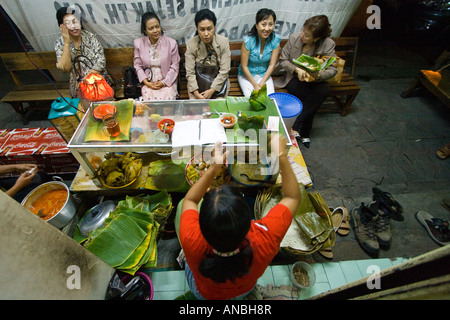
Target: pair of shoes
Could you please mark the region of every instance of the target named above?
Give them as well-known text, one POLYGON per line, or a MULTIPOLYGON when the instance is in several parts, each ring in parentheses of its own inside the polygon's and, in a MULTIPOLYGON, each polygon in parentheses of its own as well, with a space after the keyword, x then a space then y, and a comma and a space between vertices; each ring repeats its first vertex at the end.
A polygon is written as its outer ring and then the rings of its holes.
POLYGON ((358 207, 351 210, 351 224, 354 230, 358 242, 363 249, 370 255, 378 255, 380 247, 385 248, 389 248, 391 241, 390 217, 378 208, 378 203, 374 201, 367 206, 363 203, 358 207))
POLYGON ((372 187, 373 195, 373 200, 378 202, 379 209, 386 213, 391 219, 399 221, 403 221, 404 219, 403 214, 402 216, 403 208, 398 201, 397 202, 394 198, 390 193, 383 191, 376 187, 372 187))
POLYGON ((336 209, 330 208, 331 214, 331 218, 335 232, 342 236, 345 236, 349 234, 350 230, 350 216, 347 209, 344 207, 337 207, 336 209))
POLYGON ((423 211, 419 211, 414 215, 418 221, 428 232, 431 238, 437 243, 442 246, 450 243, 450 237, 449 222, 432 216, 427 212, 423 211))

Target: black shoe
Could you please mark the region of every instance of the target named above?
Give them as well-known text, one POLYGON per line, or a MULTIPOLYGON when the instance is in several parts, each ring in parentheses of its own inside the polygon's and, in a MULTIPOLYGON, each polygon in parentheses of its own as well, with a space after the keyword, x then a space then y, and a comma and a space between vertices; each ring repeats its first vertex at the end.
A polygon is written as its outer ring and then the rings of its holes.
POLYGON ((402 205, 397 201, 394 198, 390 193, 383 191, 376 187, 372 187, 373 195, 373 200, 378 202, 379 209, 383 211, 389 215, 391 219, 399 221, 403 221, 404 219, 403 214, 402 216, 403 209, 402 205))
POLYGON ((310 146, 310 138, 301 138, 301 141, 303 145, 307 148, 311 147, 310 146))

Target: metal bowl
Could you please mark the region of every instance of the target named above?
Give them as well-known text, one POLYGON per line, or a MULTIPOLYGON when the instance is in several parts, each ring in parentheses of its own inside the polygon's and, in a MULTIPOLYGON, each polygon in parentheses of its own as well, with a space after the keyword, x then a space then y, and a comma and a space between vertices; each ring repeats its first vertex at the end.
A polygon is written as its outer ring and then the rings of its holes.
POLYGON ((40 197, 47 192, 54 190, 60 190, 62 189, 67 191, 67 198, 61 210, 57 213, 51 218, 46 221, 57 228, 60 229, 67 225, 75 215, 77 210, 75 203, 75 201, 70 193, 69 189, 65 183, 58 181, 54 181, 52 182, 48 182, 41 185, 32 190, 23 200, 21 204, 26 208, 30 210, 33 203, 40 197))

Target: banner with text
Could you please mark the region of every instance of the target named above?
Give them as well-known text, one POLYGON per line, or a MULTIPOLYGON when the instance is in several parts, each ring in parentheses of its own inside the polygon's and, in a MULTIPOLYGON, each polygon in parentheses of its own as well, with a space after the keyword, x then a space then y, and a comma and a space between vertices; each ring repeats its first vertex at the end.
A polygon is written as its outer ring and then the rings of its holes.
POLYGON ((60 33, 56 18, 56 11, 63 6, 75 5, 80 8, 83 27, 97 35, 105 48, 114 47, 132 47, 134 39, 141 36, 140 29, 141 18, 142 14, 148 11, 153 11, 158 14, 165 34, 175 39, 180 44, 184 43, 195 34, 194 16, 197 11, 204 8, 212 10, 217 16, 216 32, 227 37, 232 41, 239 41, 248 33, 255 22, 256 12, 261 8, 269 8, 275 11, 277 18, 274 30, 284 39, 294 32, 301 30, 305 20, 315 15, 324 14, 328 16, 333 30, 332 36, 339 36, 362 0, 200 0, 158 0, 142 1, 120 0, 88 0, 66 1, 31 0, 0 0, 1 5, 28 40, 36 51, 52 51, 60 33))

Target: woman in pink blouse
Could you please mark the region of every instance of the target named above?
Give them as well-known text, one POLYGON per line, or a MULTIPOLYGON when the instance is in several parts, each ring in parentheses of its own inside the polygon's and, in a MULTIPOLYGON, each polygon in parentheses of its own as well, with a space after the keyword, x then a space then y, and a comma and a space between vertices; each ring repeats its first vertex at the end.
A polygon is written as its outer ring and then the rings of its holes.
POLYGON ((148 12, 142 15, 141 24, 141 32, 145 35, 134 40, 134 65, 139 81, 143 84, 141 93, 144 100, 175 100, 177 96, 177 80, 179 68, 180 57, 178 51, 178 46, 175 40, 163 34, 158 16, 152 12, 148 12))

